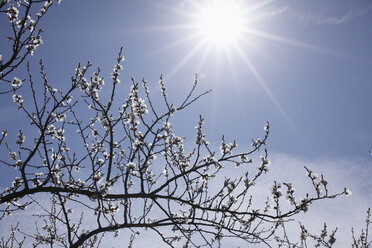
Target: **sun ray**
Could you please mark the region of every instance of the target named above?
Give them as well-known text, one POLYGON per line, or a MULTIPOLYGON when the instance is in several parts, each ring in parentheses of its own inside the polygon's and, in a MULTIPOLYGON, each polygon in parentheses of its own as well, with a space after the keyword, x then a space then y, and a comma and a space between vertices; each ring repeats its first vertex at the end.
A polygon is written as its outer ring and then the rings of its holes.
POLYGON ((298 47, 318 52, 332 55, 340 57, 348 57, 348 55, 333 51, 332 50, 319 47, 306 43, 294 40, 280 36, 275 35, 265 32, 253 29, 251 29, 245 28, 244 31, 245 33, 275 41, 279 42, 298 47))
POLYGON ((182 67, 183 66, 187 63, 196 52, 200 50, 201 47, 205 44, 205 40, 203 40, 193 47, 193 48, 178 64, 174 66, 170 72, 166 75, 165 79, 168 80, 174 76, 174 74, 178 72, 182 67))
POLYGON ((205 63, 205 61, 206 61, 211 50, 211 46, 207 46, 202 55, 201 58, 198 63, 196 67, 196 70, 199 72, 205 63))
MULTIPOLYGON (((167 31, 172 31, 176 30, 177 31, 185 29, 195 29, 197 25, 196 23, 189 23, 187 24, 181 24, 167 25, 157 26, 153 26, 142 28, 137 28, 134 30, 132 31, 139 32, 148 32, 167 31)), ((131 31, 130 29, 129 31, 131 31)))
MULTIPOLYGON (((197 2, 199 1, 191 0, 185 0, 191 5, 199 12, 203 11, 203 5, 199 3, 197 2)), ((193 16, 195 16, 194 14, 193 16)))
POLYGON ((305 148, 311 151, 311 150, 307 143, 292 120, 290 118, 278 100, 268 86, 264 80, 258 72, 252 62, 247 56, 241 47, 236 43, 234 43, 234 47, 241 58, 253 75, 257 81, 279 112, 284 119, 290 126, 295 133, 296 135, 303 144, 305 148))
POLYGON ((255 43, 250 41, 246 38, 241 40, 241 44, 243 44, 259 54, 268 60, 276 66, 280 68, 283 68, 281 63, 272 56, 267 52, 261 48, 256 44, 255 43))
MULTIPOLYGON (((345 57, 350 58, 350 56, 310 44, 254 29, 249 26, 254 19, 254 14, 249 18, 250 13, 255 13, 274 2, 274 0, 265 0, 247 6, 245 1, 222 0, 204 1, 185 0, 195 11, 188 11, 184 9, 171 7, 157 3, 155 4, 171 12, 180 14, 186 17, 191 17, 194 21, 187 24, 180 24, 152 27, 138 31, 154 31, 152 32, 165 31, 194 30, 192 34, 181 39, 165 47, 154 52, 153 54, 157 54, 166 50, 177 47, 193 39, 199 38, 199 42, 165 75, 165 80, 172 78, 200 49, 204 47, 203 53, 198 56, 199 60, 196 66, 198 71, 203 67, 213 47, 215 52, 217 67, 221 61, 221 56, 226 56, 229 68, 232 73, 232 82, 236 91, 238 89, 234 62, 231 52, 232 47, 242 60, 257 81, 260 86, 283 118, 289 125, 306 149, 311 150, 304 139, 296 126, 257 70, 241 46, 243 44, 248 47, 275 62, 272 57, 260 49, 247 39, 246 35, 249 35, 309 50, 340 57, 345 57)), ((285 11, 287 6, 279 10, 279 14, 285 11)), ((238 101, 242 101, 239 97, 238 101)))
POLYGON ((249 7, 245 8, 243 12, 241 12, 245 15, 246 15, 253 12, 257 11, 257 10, 262 8, 268 5, 274 1, 275 0, 263 0, 254 5, 250 5, 249 7))
POLYGON ((225 53, 227 58, 228 63, 230 70, 233 73, 231 73, 233 77, 233 82, 234 82, 238 81, 235 79, 237 78, 236 76, 236 72, 233 59, 231 55, 231 53, 226 51, 225 53))
POLYGON ((225 51, 225 52, 227 59, 229 68, 231 72, 232 78, 231 83, 232 83, 234 87, 233 88, 236 94, 237 99, 239 103, 243 104, 243 102, 244 102, 240 93, 241 92, 237 79, 237 75, 234 62, 232 55, 230 51, 225 51))
POLYGON ((162 47, 157 49, 148 55, 151 56, 149 57, 155 56, 167 51, 185 44, 191 41, 199 36, 199 34, 195 33, 193 33, 181 39, 177 40, 174 42, 166 45, 162 47))
MULTIPOLYGON (((194 39, 199 41, 181 59, 165 76, 165 80, 169 80, 182 68, 202 49, 202 52, 197 56, 198 60, 195 64, 198 73, 204 65, 212 50, 218 73, 219 63, 223 63, 221 59, 227 60, 228 66, 232 75, 232 80, 233 88, 238 92, 237 75, 232 52, 236 53, 243 61, 258 83, 285 121, 287 122, 298 138, 309 151, 311 151, 295 124, 289 117, 285 110, 266 83, 255 67, 253 63, 244 50, 241 45, 259 53, 274 62, 275 60, 252 42, 248 37, 257 37, 309 50, 341 57, 348 57, 343 54, 327 49, 310 44, 265 32, 253 28, 252 25, 260 11, 276 0, 263 0, 255 4, 249 3, 243 0, 207 0, 203 1, 189 0, 183 2, 189 5, 185 8, 177 7, 170 7, 163 4, 156 3, 155 5, 159 6, 173 13, 182 15, 187 18, 190 18, 188 24, 178 24, 146 28, 140 31, 168 31, 191 30, 193 33, 164 47, 154 52, 156 54, 182 45, 194 39), (194 10, 190 12, 190 7, 194 10)), ((276 12, 281 13, 287 9, 286 6, 276 12)), ((239 97, 238 101, 242 101, 239 97)))

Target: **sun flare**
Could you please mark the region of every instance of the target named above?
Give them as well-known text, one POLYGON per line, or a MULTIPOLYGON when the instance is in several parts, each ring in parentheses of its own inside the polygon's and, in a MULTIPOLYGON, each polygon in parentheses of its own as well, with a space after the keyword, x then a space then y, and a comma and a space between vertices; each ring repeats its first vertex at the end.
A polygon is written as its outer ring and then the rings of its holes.
POLYGON ((180 39, 163 47, 162 51, 167 51, 177 47, 183 46, 191 41, 194 43, 172 68, 167 74, 167 81, 171 78, 188 63, 192 62, 197 67, 196 71, 201 71, 211 66, 215 61, 215 66, 221 66, 221 62, 225 63, 229 66, 233 80, 238 91, 240 82, 235 81, 236 74, 241 72, 236 72, 234 64, 237 59, 245 65, 247 70, 250 71, 253 76, 282 116, 292 128, 301 141, 303 138, 294 123, 289 117, 284 108, 274 94, 255 65, 254 56, 251 56, 251 51, 265 56, 274 61, 277 61, 271 55, 266 53, 258 43, 261 39, 322 53, 343 57, 345 55, 323 48, 314 45, 264 31, 260 29, 260 21, 270 19, 282 14, 288 10, 288 6, 276 6, 276 1, 270 0, 255 1, 239 0, 187 0, 187 5, 182 4, 182 8, 162 6, 173 13, 180 14, 186 18, 187 22, 180 24, 156 27, 152 31, 173 31, 188 30, 190 34, 185 33, 180 39), (207 60, 212 56, 214 60, 207 60))
POLYGON ((214 1, 208 2, 208 4, 202 8, 200 15, 200 21, 199 25, 200 31, 205 40, 210 43, 216 45, 229 45, 234 42, 238 40, 243 31, 244 24, 244 20, 242 10, 238 4, 234 1, 222 0, 216 0, 214 1))

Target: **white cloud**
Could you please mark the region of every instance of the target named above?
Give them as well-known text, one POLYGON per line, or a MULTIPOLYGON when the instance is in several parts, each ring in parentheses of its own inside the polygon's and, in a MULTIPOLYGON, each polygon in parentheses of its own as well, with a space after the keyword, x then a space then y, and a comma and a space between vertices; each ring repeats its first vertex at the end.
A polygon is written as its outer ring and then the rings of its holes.
MULTIPOLYGON (((298 215, 295 220, 288 228, 289 235, 295 240, 299 240, 299 228, 298 221, 300 221, 308 227, 311 232, 318 234, 326 221, 330 231, 337 227, 339 228, 336 237, 336 247, 350 247, 351 241, 351 234, 350 229, 354 225, 357 235, 364 226, 367 207, 372 207, 372 180, 368 180, 372 177, 372 160, 368 157, 365 159, 354 159, 330 158, 316 159, 310 162, 306 159, 285 154, 273 153, 269 156, 272 162, 269 173, 263 177, 260 181, 254 188, 253 194, 260 196, 255 198, 255 203, 259 205, 264 201, 274 180, 278 182, 292 182, 300 196, 312 190, 311 182, 306 176, 304 165, 312 169, 319 174, 323 174, 329 183, 329 187, 330 193, 342 192, 345 186, 350 188, 353 193, 349 198, 342 196, 335 199, 321 201, 310 206, 310 210, 305 214, 298 215)), ((9 230, 7 226, 9 224, 21 222, 24 229, 29 230, 33 230, 34 220, 31 214, 35 214, 38 211, 36 206, 30 208, 28 214, 22 214, 7 218, 7 225, 4 224, 0 229, 1 236, 6 236, 9 230)), ((140 230, 141 234, 134 242, 134 247, 142 247, 150 244, 154 247, 164 247, 160 238, 155 233, 150 231, 140 230)), ((121 247, 123 243, 127 245, 130 232, 122 230, 118 239, 112 239, 113 233, 107 234, 103 241, 104 247, 107 243, 111 247, 121 247)), ((241 170, 235 170, 232 168, 227 170, 222 176, 231 177, 235 177, 240 175, 241 170)), ((47 206, 48 197, 45 193, 37 196, 42 205, 47 206)), ((225 240, 224 244, 241 244, 243 248, 245 244, 235 240, 225 240)), ((94 225, 94 218, 90 220, 87 212, 85 225, 94 225)), ((78 208, 74 212, 80 212, 78 208)))
POLYGON ((332 25, 336 25, 348 22, 353 20, 361 16, 362 16, 372 9, 372 5, 367 6, 369 7, 364 8, 354 9, 349 11, 343 15, 339 16, 331 16, 325 17, 317 16, 310 14, 308 14, 300 15, 300 19, 303 23, 310 24, 316 24, 320 25, 325 24, 332 25))
POLYGON ((265 18, 268 18, 282 14, 289 10, 289 6, 285 5, 286 6, 276 7, 271 7, 270 9, 258 11, 257 14, 253 14, 250 18, 251 21, 258 21, 265 18))
MULTIPOLYGON (((344 187, 350 188, 352 192, 351 196, 347 198, 342 196, 335 199, 321 201, 312 205, 306 214, 301 214, 298 219, 309 227, 314 233, 319 234, 324 222, 328 223, 329 231, 337 227, 338 229, 336 237, 336 247, 350 247, 352 241, 350 229, 353 225, 358 235, 362 227, 365 228, 365 220, 367 208, 372 207, 372 180, 369 179, 372 177, 372 159, 325 159, 319 159, 309 162, 304 159, 284 154, 275 154, 271 156, 273 162, 272 173, 284 178, 289 181, 293 182, 296 188, 305 191, 309 190, 310 181, 306 180, 305 171, 301 168, 305 165, 319 174, 323 174, 329 183, 329 190, 333 193, 342 191, 344 187)), ((295 223, 295 227, 291 227, 291 235, 298 237, 299 233, 298 224, 295 223)))

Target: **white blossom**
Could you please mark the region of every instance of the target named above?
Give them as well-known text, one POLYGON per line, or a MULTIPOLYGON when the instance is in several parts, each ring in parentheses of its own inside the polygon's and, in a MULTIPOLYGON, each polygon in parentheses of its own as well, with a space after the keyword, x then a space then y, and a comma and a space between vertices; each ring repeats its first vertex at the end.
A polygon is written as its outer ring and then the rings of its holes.
POLYGON ((40 35, 37 36, 33 36, 31 37, 31 41, 29 45, 26 46, 27 50, 29 51, 32 56, 34 52, 39 45, 43 44, 43 42, 40 35))
POLYGON ((349 197, 352 193, 349 188, 344 187, 346 188, 344 188, 344 193, 346 197, 349 197))
POLYGON ((267 122, 264 128, 264 129, 266 132, 269 131, 269 122, 267 122))
POLYGON ((22 95, 21 95, 14 93, 13 96, 13 100, 16 104, 17 102, 18 107, 22 106, 22 105, 24 101, 22 98, 22 95))
POLYGON ((35 28, 36 24, 36 23, 37 22, 32 19, 30 19, 29 22, 29 27, 28 27, 31 33, 32 32, 33 32, 35 28))
POLYGON ((161 75, 159 82, 160 87, 162 94, 164 97, 168 95, 164 92, 166 92, 166 88, 164 83, 162 79, 162 77, 161 75))
POLYGON ((281 188, 282 188, 281 184, 278 184, 274 183, 276 184, 272 186, 271 191, 272 195, 274 199, 274 200, 279 198, 283 195, 282 194, 281 188))
POLYGON ((23 164, 22 160, 18 160, 20 159, 16 160, 15 167, 16 169, 20 168, 23 164))
POLYGON ((12 81, 12 87, 17 87, 21 86, 22 82, 22 80, 18 79, 20 78, 14 77, 14 79, 12 81))
POLYGON ((260 157, 261 159, 261 164, 257 167, 260 171, 264 171, 267 172, 268 170, 268 166, 269 166, 271 162, 266 158, 262 156, 260 157))
POLYGON ((94 178, 92 178, 94 182, 98 182, 99 183, 103 178, 103 173, 102 175, 100 171, 99 171, 92 177, 94 178))
POLYGON ((6 11, 8 16, 8 20, 12 22, 13 22, 18 19, 19 10, 15 7, 14 6, 11 2, 7 11, 6 11))
POLYGON ((117 205, 113 203, 110 202, 106 208, 105 207, 105 212, 106 214, 110 214, 112 215, 119 211, 119 205, 117 205))
POLYGON ((299 204, 301 208, 304 212, 307 212, 309 208, 310 203, 308 199, 309 198, 301 198, 299 204))
POLYGON ((9 152, 10 159, 12 160, 16 160, 17 158, 16 152, 9 152))
POLYGON ((253 185, 254 185, 254 181, 250 180, 247 178, 245 178, 244 181, 244 183, 247 188, 253 185))
POLYGON ((164 168, 163 173, 166 178, 169 174, 169 170, 166 168, 164 168))
POLYGON ((12 183, 12 188, 15 188, 21 186, 23 182, 21 178, 20 177, 16 177, 14 181, 12 183))
POLYGON ((17 135, 18 139, 16 142, 16 144, 22 145, 23 144, 25 140, 25 136, 23 134, 21 130, 20 129, 17 135))
POLYGON ((137 166, 135 163, 131 162, 129 162, 126 166, 127 170, 135 170, 137 166))
POLYGON ((57 122, 63 121, 66 117, 66 114, 57 114, 55 117, 57 122))

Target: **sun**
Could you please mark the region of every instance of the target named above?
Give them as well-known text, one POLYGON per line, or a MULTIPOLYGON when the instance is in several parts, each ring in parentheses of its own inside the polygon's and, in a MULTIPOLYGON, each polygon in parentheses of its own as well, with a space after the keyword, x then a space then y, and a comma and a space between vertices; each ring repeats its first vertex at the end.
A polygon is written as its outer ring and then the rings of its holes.
POLYGON ((216 0, 212 1, 208 1, 206 5, 202 7, 200 13, 198 26, 202 36, 208 43, 219 46, 223 46, 230 45, 238 40, 242 34, 244 29, 244 17, 242 9, 237 2, 230 0, 216 0))
POLYGON ((260 29, 260 21, 275 17, 283 14, 289 9, 287 5, 282 6, 276 5, 276 1, 270 0, 187 0, 181 4, 182 8, 165 5, 159 5, 176 15, 180 14, 186 19, 185 23, 154 27, 148 30, 156 32, 163 31, 173 31, 188 30, 181 38, 172 43, 167 44, 156 53, 168 51, 177 47, 184 46, 188 48, 186 53, 183 53, 176 64, 166 74, 166 81, 171 78, 188 63, 192 62, 195 66, 197 73, 212 65, 210 62, 216 62, 215 66, 221 66, 221 62, 230 67, 231 75, 237 91, 239 91, 240 83, 235 80, 236 75, 235 62, 239 59, 246 68, 253 76, 282 116, 292 128, 300 140, 304 140, 302 136, 271 89, 257 68, 253 59, 256 56, 251 56, 251 51, 261 54, 270 59, 274 59, 261 48, 257 42, 261 39, 322 53, 345 57, 343 55, 331 50, 325 49, 314 45, 267 32, 260 29), (184 45, 190 42, 194 43, 193 47, 184 45), (214 61, 207 59, 213 55, 214 61))

